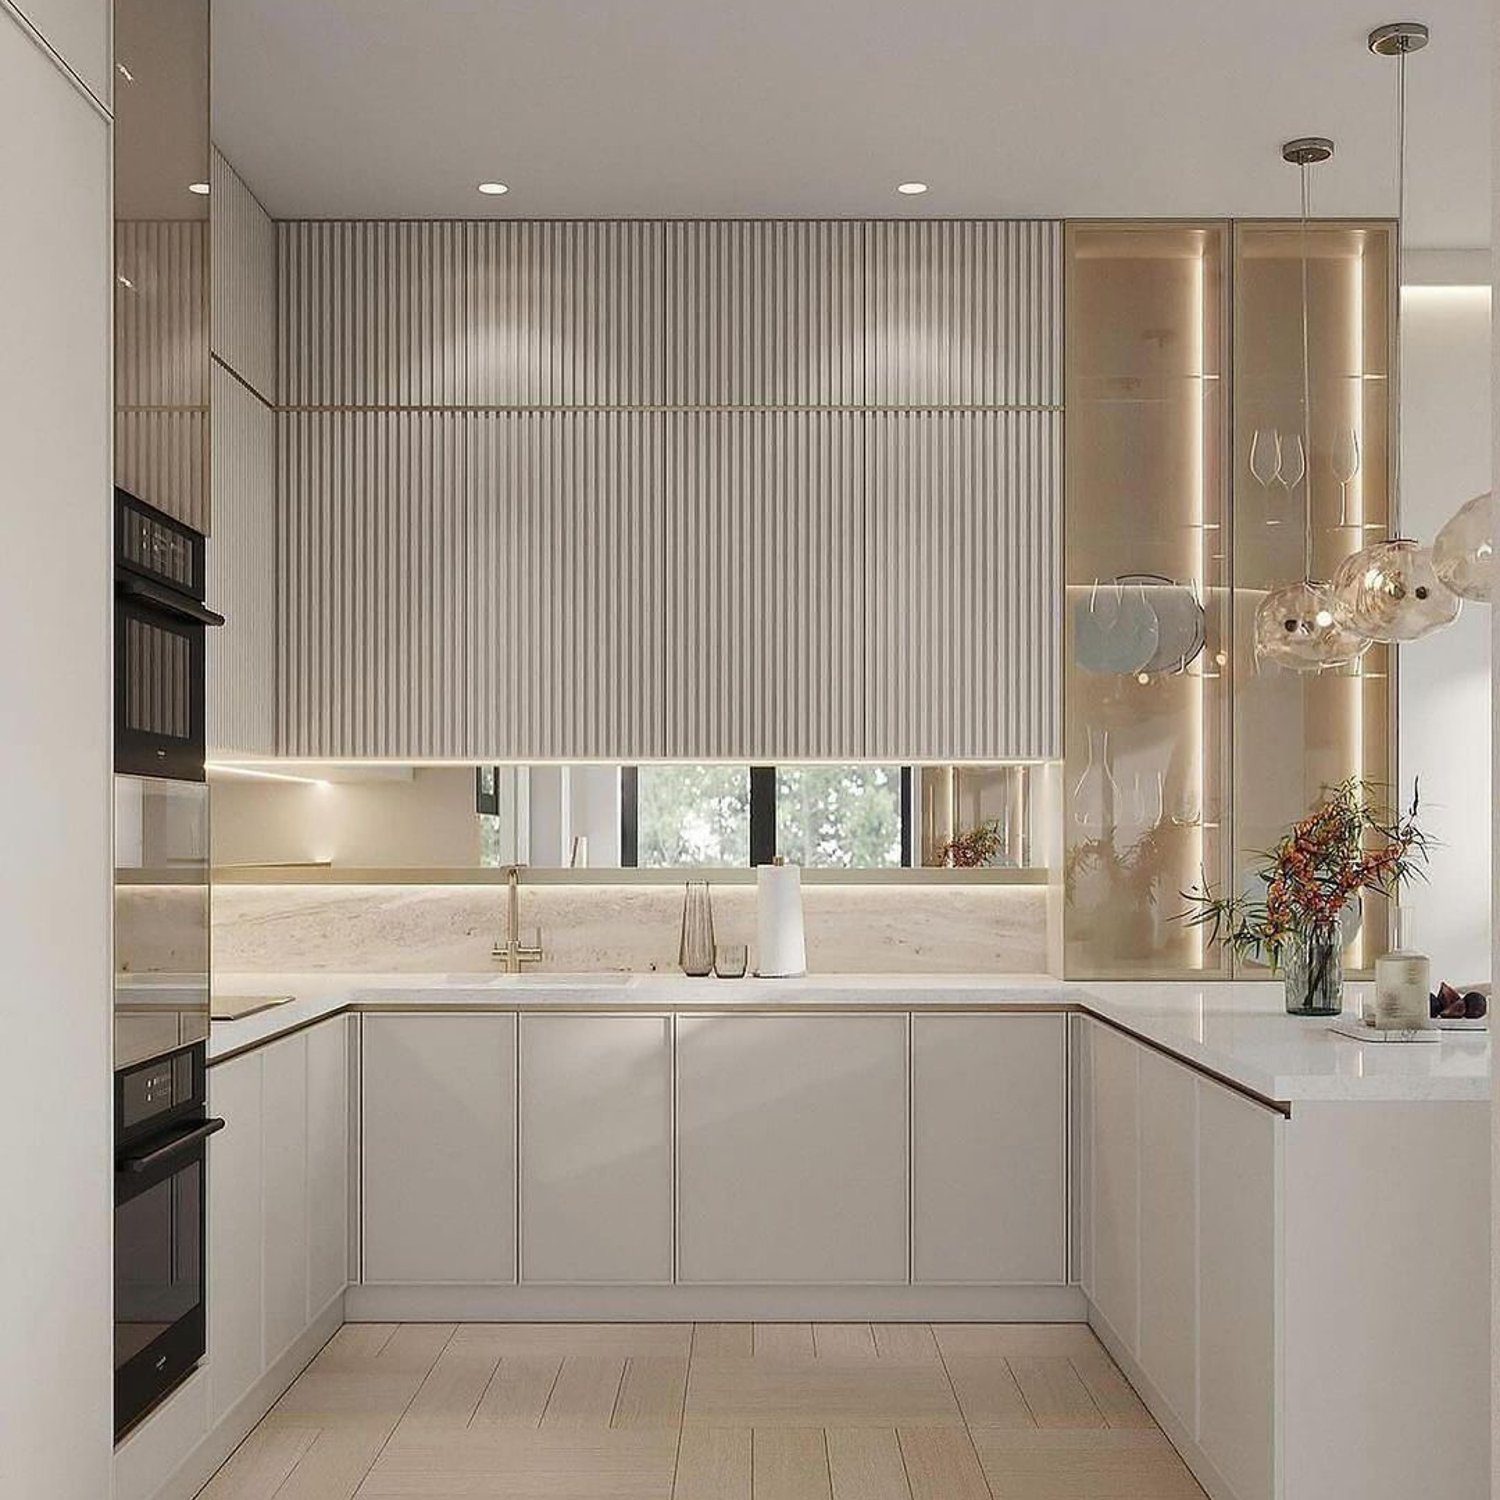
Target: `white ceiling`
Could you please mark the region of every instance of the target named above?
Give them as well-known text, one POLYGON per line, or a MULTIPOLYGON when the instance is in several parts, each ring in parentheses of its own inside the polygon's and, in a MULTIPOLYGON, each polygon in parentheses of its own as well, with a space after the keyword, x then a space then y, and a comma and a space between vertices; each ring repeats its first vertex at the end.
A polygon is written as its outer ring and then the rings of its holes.
MULTIPOLYGON (((1277 154, 1285 137, 1318 132, 1336 138, 1337 158, 1315 178, 1315 213, 1366 216, 1394 212, 1394 63, 1366 52, 1366 31, 1398 14, 1360 0, 723 0, 214 0, 214 138, 276 217, 821 216, 1072 216, 1279 215, 1296 211, 1296 173, 1277 154), (513 187, 505 198, 481 198, 474 184, 497 177, 513 187), (914 177, 932 185, 925 197, 898 197, 893 185, 914 177)), ((1471 248, 1489 243, 1489 86, 1494 46, 1489 0, 1425 0, 1414 13, 1433 27, 1432 46, 1409 62, 1409 244, 1471 248)))

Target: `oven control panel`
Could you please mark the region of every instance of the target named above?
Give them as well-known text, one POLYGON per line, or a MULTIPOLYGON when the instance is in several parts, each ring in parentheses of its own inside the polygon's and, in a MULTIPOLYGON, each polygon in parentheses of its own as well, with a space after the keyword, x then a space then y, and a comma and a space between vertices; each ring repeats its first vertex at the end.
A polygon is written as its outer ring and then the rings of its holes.
POLYGON ((200 1090, 199 1067, 194 1049, 190 1049, 125 1070, 118 1076, 117 1110, 117 1128, 123 1133, 136 1133, 142 1126, 166 1117, 185 1106, 198 1102, 200 1090))

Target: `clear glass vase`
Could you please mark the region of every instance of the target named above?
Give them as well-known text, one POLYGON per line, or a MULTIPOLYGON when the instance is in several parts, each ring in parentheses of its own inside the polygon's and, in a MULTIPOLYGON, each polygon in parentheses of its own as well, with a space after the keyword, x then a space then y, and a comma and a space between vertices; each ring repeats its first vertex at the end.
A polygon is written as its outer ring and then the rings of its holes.
POLYGON ((686 884, 679 956, 680 966, 688 976, 705 977, 713 971, 715 957, 715 942, 711 900, 707 882, 692 881, 686 884))
POLYGON ((1315 928, 1291 936, 1283 955, 1286 1010, 1289 1014, 1305 1016, 1332 1016, 1342 1012, 1343 973, 1342 969, 1343 939, 1339 926, 1334 924, 1315 928))

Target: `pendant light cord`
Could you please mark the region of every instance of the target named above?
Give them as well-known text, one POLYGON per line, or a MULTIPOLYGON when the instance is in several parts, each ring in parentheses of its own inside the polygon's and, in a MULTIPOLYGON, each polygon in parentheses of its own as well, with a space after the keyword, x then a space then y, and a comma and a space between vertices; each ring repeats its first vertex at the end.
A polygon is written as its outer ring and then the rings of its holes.
MULTIPOLYGON (((1404 445, 1402 439, 1403 373, 1404 362, 1401 349, 1400 286, 1400 268, 1404 250, 1406 155, 1406 75, 1407 51, 1404 45, 1397 55, 1397 217, 1395 250, 1398 288, 1396 330, 1393 349, 1396 365, 1394 412, 1392 418, 1396 448, 1394 484, 1388 505, 1387 539, 1401 536, 1401 519, 1404 488, 1404 445)), ((1363 382, 1361 378, 1361 398, 1363 393, 1363 382)))
POLYGON ((1309 332, 1308 224, 1310 213, 1310 194, 1308 164, 1305 160, 1299 163, 1301 195, 1301 367, 1302 379, 1304 523, 1304 581, 1313 582, 1314 556, 1309 332))

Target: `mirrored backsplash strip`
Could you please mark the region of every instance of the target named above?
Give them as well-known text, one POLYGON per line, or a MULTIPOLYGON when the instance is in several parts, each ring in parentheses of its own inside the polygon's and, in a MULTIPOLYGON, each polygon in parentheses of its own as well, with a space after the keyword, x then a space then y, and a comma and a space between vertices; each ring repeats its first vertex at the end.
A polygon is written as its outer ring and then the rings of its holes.
MULTIPOLYGON (((213 961, 216 972, 499 973, 491 950, 505 923, 505 888, 491 885, 234 885, 215 886, 213 907, 213 961)), ((803 892, 810 973, 1045 973, 1048 965, 1048 890, 1031 886, 905 887, 815 885, 803 892)), ((526 885, 520 896, 520 924, 525 941, 541 926, 542 972, 669 971, 676 969, 683 893, 676 885, 526 885)), ((749 944, 751 967, 755 964, 756 893, 753 886, 718 886, 712 891, 716 941, 749 944)), ((136 955, 142 967, 151 967, 151 954, 136 955)))

